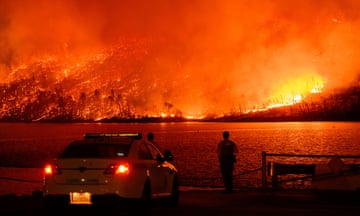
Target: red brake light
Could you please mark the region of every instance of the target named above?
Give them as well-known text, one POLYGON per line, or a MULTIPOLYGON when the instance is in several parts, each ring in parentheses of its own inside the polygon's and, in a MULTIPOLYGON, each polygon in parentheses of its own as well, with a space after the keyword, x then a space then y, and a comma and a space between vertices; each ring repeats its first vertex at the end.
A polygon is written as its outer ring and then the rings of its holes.
POLYGON ((49 164, 48 164, 44 167, 44 171, 45 175, 52 175, 53 174, 53 170, 51 165, 49 164))
POLYGON ((61 171, 58 165, 50 164, 46 164, 44 168, 44 174, 46 175, 61 174, 61 171))
POLYGON ((104 172, 105 174, 109 174, 124 175, 128 175, 129 173, 129 164, 127 163, 122 163, 120 164, 110 164, 106 170, 104 172))
POLYGON ((116 172, 114 173, 119 174, 128 174, 129 172, 129 165, 127 164, 120 164, 116 170, 116 172))

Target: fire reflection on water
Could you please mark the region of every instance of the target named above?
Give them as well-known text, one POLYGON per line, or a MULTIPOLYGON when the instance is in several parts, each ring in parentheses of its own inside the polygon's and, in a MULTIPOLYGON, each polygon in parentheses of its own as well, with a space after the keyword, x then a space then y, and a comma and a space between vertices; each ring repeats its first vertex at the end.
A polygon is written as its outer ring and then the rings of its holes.
MULTIPOLYGON (((94 132, 100 133, 107 132, 141 132, 145 134, 150 131, 154 133, 156 141, 161 145, 162 149, 170 149, 174 155, 175 162, 182 179, 217 179, 220 175, 219 165, 216 154, 217 143, 222 139, 222 133, 225 129, 230 131, 231 137, 239 146, 240 151, 237 160, 235 175, 261 168, 261 160, 262 152, 286 154, 360 155, 359 135, 360 124, 355 122, 295 122, 273 123, 210 123, 188 122, 186 123, 140 123, 136 124, 114 123, 53 124, 37 123, 30 124, 8 123, 0 123, 0 166, 11 167, 42 167, 46 161, 57 156, 72 140, 82 138, 83 134, 94 132)), ((305 158, 286 158, 267 158, 271 161, 282 163, 305 163, 328 164, 327 160, 317 158, 313 159, 305 158)), ((240 182, 248 186, 261 186, 261 171, 244 175, 239 176, 240 182)), ((344 163, 355 163, 347 159, 344 163)), ((27 178, 35 179, 36 176, 27 178)))

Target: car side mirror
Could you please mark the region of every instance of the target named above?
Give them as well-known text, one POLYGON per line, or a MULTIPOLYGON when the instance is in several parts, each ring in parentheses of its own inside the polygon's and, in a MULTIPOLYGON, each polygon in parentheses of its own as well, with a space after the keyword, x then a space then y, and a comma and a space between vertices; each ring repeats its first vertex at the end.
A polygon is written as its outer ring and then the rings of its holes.
POLYGON ((168 150, 168 149, 164 151, 164 159, 167 161, 173 161, 174 159, 174 158, 170 150, 168 150))
POLYGON ((157 154, 156 159, 158 162, 163 163, 165 161, 165 157, 164 159, 160 154, 157 154))

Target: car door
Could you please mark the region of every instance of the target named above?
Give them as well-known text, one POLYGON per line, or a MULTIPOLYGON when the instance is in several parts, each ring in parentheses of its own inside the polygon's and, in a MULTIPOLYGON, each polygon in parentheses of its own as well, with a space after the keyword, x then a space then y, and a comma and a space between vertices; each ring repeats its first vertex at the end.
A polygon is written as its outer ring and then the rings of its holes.
POLYGON ((142 166, 146 167, 146 171, 149 178, 150 179, 152 196, 157 197, 161 196, 164 192, 164 188, 166 187, 166 179, 164 176, 164 172, 160 162, 156 160, 156 156, 153 156, 153 154, 145 142, 141 142, 140 144, 139 142, 138 155, 141 162, 142 166))
POLYGON ((151 143, 147 143, 147 147, 148 147, 151 153, 152 157, 156 164, 156 173, 158 181, 154 182, 154 187, 156 187, 158 192, 157 196, 165 196, 169 195, 170 191, 168 190, 171 178, 172 170, 168 167, 170 166, 166 166, 167 163, 165 162, 163 158, 164 158, 160 151, 152 144, 151 143))

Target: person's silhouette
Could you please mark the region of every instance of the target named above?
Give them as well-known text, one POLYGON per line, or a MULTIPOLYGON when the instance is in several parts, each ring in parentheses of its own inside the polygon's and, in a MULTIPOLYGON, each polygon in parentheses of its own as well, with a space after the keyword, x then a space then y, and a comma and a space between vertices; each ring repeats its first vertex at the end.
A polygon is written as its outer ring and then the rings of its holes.
POLYGON ((158 148, 159 148, 159 144, 158 146, 157 142, 154 141, 154 134, 151 132, 150 131, 147 135, 147 138, 149 142, 153 144, 158 148))
POLYGON ((223 134, 223 139, 222 141, 218 143, 217 152, 218 157, 220 164, 220 169, 222 176, 226 192, 231 192, 233 189, 233 181, 232 174, 233 176, 234 165, 236 162, 236 153, 238 153, 238 149, 236 143, 229 139, 230 134, 228 131, 224 131, 223 134))

